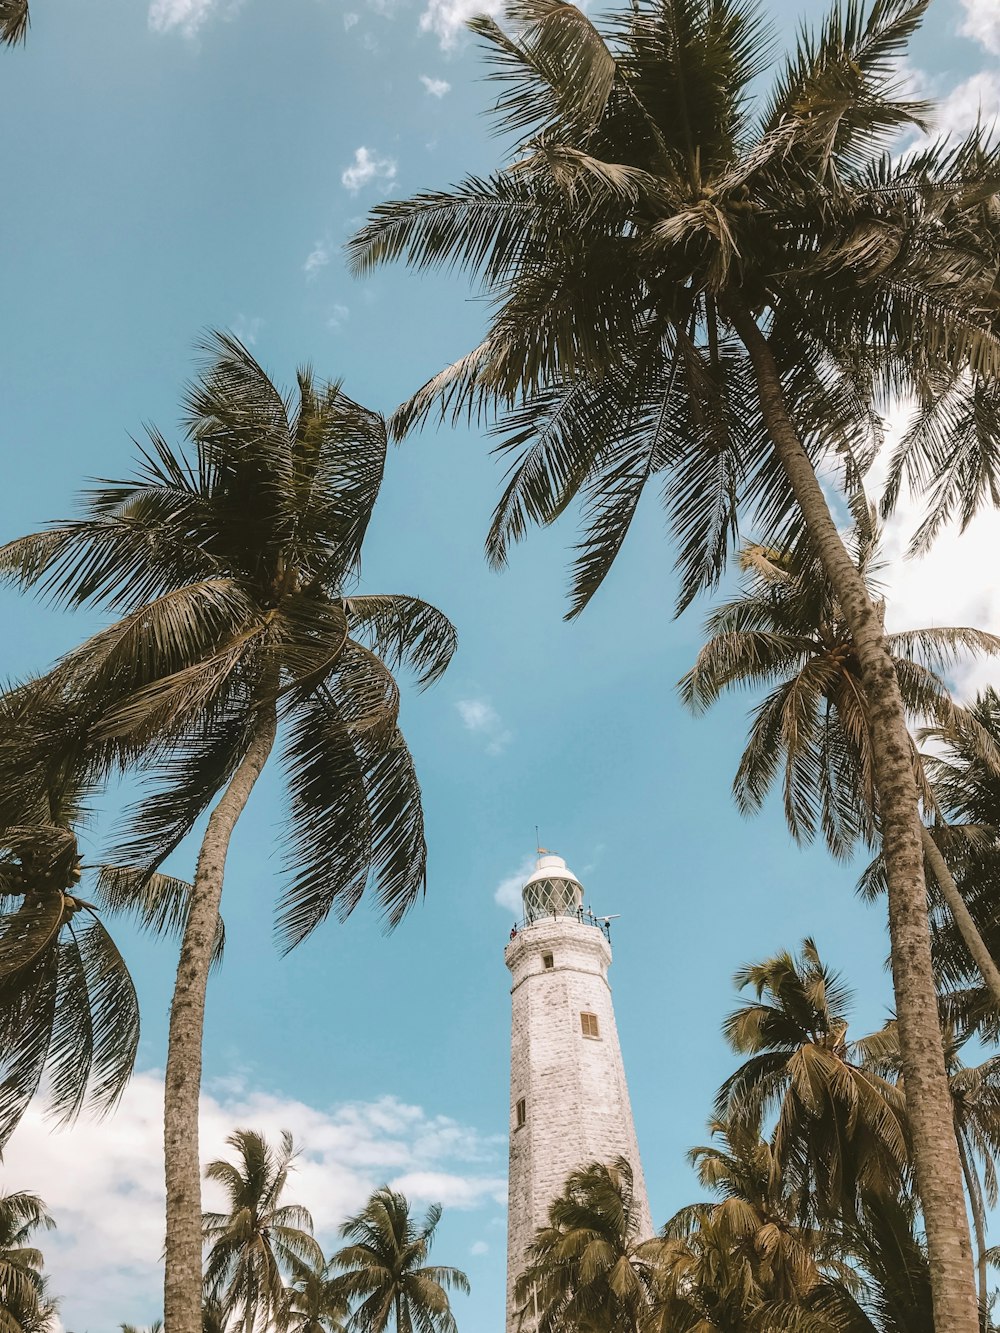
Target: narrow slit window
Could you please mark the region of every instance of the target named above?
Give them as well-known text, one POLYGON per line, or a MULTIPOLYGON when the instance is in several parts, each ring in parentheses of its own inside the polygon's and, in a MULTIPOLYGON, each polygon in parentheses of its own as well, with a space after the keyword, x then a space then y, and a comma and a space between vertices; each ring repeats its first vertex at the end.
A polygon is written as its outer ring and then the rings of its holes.
POLYGON ((585 1038, 596 1039, 600 1038, 598 1019, 596 1014, 587 1012, 582 1012, 580 1016, 582 1033, 585 1038))
POLYGON ((519 1099, 516 1104, 515 1110, 516 1128, 521 1128, 526 1122, 526 1103, 525 1099, 519 1099))
POLYGON ((554 968, 554 956, 550 952, 542 955, 543 970, 550 970, 554 968))

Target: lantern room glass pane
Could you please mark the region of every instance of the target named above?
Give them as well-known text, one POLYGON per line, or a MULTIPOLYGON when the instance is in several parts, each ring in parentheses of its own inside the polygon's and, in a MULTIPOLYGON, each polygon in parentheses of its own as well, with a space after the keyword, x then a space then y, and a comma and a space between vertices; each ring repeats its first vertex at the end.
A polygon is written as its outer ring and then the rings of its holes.
POLYGON ((546 916, 560 916, 577 917, 582 901, 582 889, 575 880, 564 878, 546 878, 537 880, 525 886, 523 893, 524 908, 527 921, 531 922, 546 916))

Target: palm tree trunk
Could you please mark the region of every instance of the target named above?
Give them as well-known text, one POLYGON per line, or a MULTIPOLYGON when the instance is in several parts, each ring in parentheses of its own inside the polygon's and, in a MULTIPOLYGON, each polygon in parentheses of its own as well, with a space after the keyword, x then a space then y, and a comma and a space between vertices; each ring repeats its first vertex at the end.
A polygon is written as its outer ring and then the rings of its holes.
POLYGON ((922 839, 926 859, 964 942, 985 984, 992 994, 995 1001, 1000 1005, 1000 971, 986 945, 937 844, 926 826, 922 826, 922 839))
POLYGON ((988 1322, 988 1301, 989 1297, 986 1252, 986 1231, 982 1192, 979 1182, 974 1173, 968 1150, 958 1126, 956 1124, 956 1133, 961 1163, 971 1210, 977 1250, 977 1263, 981 1333, 986 1333, 988 1322))
POLYGON ((273 701, 262 711, 258 729, 209 820, 199 853, 190 910, 182 943, 170 1014, 164 1109, 164 1142, 166 1193, 166 1220, 164 1306, 165 1333, 202 1333, 202 1252, 199 1135, 199 1107, 205 1003, 208 977, 215 943, 226 857, 232 832, 273 747, 277 727, 276 708, 273 701))
POLYGON ((970 1238, 933 975, 921 821, 908 731, 898 683, 881 624, 864 583, 839 534, 812 465, 787 411, 778 367, 767 340, 748 309, 737 299, 731 299, 725 311, 748 352, 754 370, 763 421, 852 634, 869 702, 873 759, 887 875, 891 959, 909 1124, 911 1128, 917 1184, 923 1209, 933 1293, 935 1326, 948 1333, 978 1333, 979 1325, 970 1238))

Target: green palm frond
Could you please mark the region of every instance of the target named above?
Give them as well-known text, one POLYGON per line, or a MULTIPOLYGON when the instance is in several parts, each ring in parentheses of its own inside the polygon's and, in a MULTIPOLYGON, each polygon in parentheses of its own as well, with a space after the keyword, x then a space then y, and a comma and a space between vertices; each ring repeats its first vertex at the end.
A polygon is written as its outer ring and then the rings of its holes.
POLYGON ((30 23, 28 0, 0 0, 0 44, 16 45, 25 41, 30 23))

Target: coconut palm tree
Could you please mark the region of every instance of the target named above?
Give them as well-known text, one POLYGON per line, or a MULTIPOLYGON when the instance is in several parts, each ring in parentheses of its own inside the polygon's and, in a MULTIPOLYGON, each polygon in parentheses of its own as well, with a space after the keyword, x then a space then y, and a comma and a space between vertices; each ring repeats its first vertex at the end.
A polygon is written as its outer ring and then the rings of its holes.
POLYGON ((37 1231, 54 1229, 55 1223, 47 1213, 45 1204, 38 1196, 26 1191, 0 1193, 0 1333, 46 1333, 54 1325, 55 1305, 46 1295, 43 1271, 43 1255, 33 1242, 37 1231))
POLYGON ((432 1205, 421 1223, 414 1222, 405 1196, 384 1186, 373 1193, 363 1210, 342 1225, 338 1234, 349 1243, 330 1256, 329 1268, 336 1276, 336 1290, 354 1307, 348 1326, 355 1333, 383 1333, 391 1327, 395 1333, 455 1333, 456 1325, 447 1292, 452 1289, 468 1294, 469 1280, 461 1269, 425 1264, 442 1211, 440 1205, 432 1205))
POLYGON ((849 989, 822 962, 813 940, 805 939, 798 958, 786 951, 738 970, 734 981, 739 988, 750 987, 755 995, 726 1017, 722 1028, 732 1050, 749 1058, 724 1082, 717 1095, 716 1115, 728 1124, 757 1127, 773 1113, 777 1116, 772 1145, 777 1163, 819 1218, 856 1217, 859 1197, 896 1193, 909 1165, 909 1130, 902 1092, 866 1061, 867 1047, 848 1040, 849 989))
MULTIPOLYGON (((753 711, 750 733, 734 782, 734 796, 743 813, 756 812, 781 774, 786 822, 797 841, 810 841, 820 828, 833 855, 846 858, 859 844, 878 844, 879 812, 872 751, 870 701, 849 627, 821 564, 806 546, 779 553, 748 543, 741 552, 742 575, 737 595, 712 612, 706 623, 707 641, 679 687, 684 703, 698 711, 712 705, 727 689, 774 686, 753 711)), ((977 629, 930 627, 886 636, 910 725, 932 723, 937 736, 955 735, 976 752, 979 763, 991 769, 1000 765, 1000 750, 991 731, 953 701, 943 675, 963 654, 1000 652, 999 638, 977 629)), ((1000 972, 930 830, 922 830, 927 863, 972 958, 1000 1007, 1000 972)), ((849 541, 853 558, 875 598, 880 536, 877 521, 860 492, 851 504, 856 522, 849 541)), ((916 744, 909 743, 924 810, 940 817, 939 805, 916 744)))
MULTIPOLYGON (((986 1237, 986 1209, 996 1207, 1000 1193, 998 1186, 998 1162, 1000 1158, 1000 1055, 991 1056, 976 1064, 968 1065, 961 1058, 970 1033, 957 1027, 950 1012, 948 997, 943 996, 942 1023, 957 1139, 976 1240, 981 1318, 986 1321, 988 1309, 988 1249, 986 1237)), ((901 1064, 896 1023, 890 1022, 879 1033, 859 1044, 867 1065, 889 1079, 900 1078, 901 1064)))
POLYGON ((816 470, 841 456, 851 477, 879 434, 871 409, 875 390, 914 388, 919 403, 896 469, 931 487, 932 522, 969 514, 996 494, 1000 460, 995 402, 1000 339, 993 293, 1000 248, 995 206, 1000 150, 984 129, 901 157, 888 151, 899 129, 922 124, 929 107, 908 97, 897 70, 928 0, 837 3, 814 31, 804 31, 762 95, 757 80, 774 62, 754 0, 640 0, 599 27, 566 0, 511 0, 506 28, 487 16, 472 20, 500 88, 494 118, 515 144, 506 169, 452 188, 382 203, 350 245, 356 271, 399 257, 417 266, 459 266, 481 276, 493 315, 483 341, 426 385, 395 418, 399 430, 432 412, 514 409, 500 428, 515 460, 487 542, 495 564, 533 523, 551 523, 578 497, 584 504, 571 614, 581 610, 608 572, 649 482, 665 496, 679 552, 682 604, 720 577, 739 517, 751 516, 778 546, 805 527, 843 610, 871 702, 873 771, 885 833, 894 980, 939 1321, 955 1333, 976 1333, 976 1304, 969 1237, 936 1013, 919 810, 902 697, 877 609, 838 532, 816 470))
POLYGON ((454 629, 438 611, 414 597, 355 594, 362 543, 381 482, 387 445, 384 420, 301 369, 294 397, 284 398, 242 343, 218 332, 206 344, 210 359, 186 397, 186 429, 193 460, 151 429, 137 477, 90 491, 83 516, 0 548, 0 572, 23 586, 39 587, 64 604, 98 603, 121 617, 68 656, 57 669, 59 681, 84 710, 102 716, 87 742, 109 762, 128 763, 153 751, 161 763, 112 862, 135 868, 134 886, 146 883, 210 806, 185 920, 170 1020, 165 1086, 166 1233, 164 1318, 170 1333, 199 1333, 201 1318, 201 1223, 198 1115, 206 986, 217 938, 225 862, 232 833, 282 729, 289 815, 286 831, 289 883, 281 904, 278 930, 291 948, 332 912, 346 918, 370 886, 392 928, 423 890, 426 858, 419 787, 397 720, 399 693, 392 669, 411 665, 424 686, 444 671, 455 647, 454 629))
POLYGON ((538 1230, 525 1256, 526 1266, 516 1281, 515 1294, 521 1305, 520 1316, 545 1333, 566 1329, 576 1333, 635 1333, 650 1312, 654 1277, 649 1238, 639 1238, 641 1218, 634 1199, 632 1167, 621 1155, 609 1163, 593 1163, 569 1175, 563 1193, 550 1204, 548 1225, 538 1230))
POLYGON ((291 1134, 283 1131, 280 1148, 274 1149, 259 1132, 241 1129, 230 1135, 226 1142, 237 1151, 238 1162, 216 1159, 206 1167, 205 1178, 222 1186, 227 1196, 227 1211, 203 1213, 203 1232, 207 1249, 204 1286, 209 1300, 218 1300, 226 1321, 233 1320, 234 1333, 249 1333, 276 1325, 284 1326, 288 1295, 282 1277, 303 1267, 322 1268, 323 1254, 314 1236, 311 1214, 301 1206, 281 1202, 296 1155, 291 1134))
POLYGON ((65 707, 55 708, 43 699, 44 687, 34 682, 0 696, 0 725, 5 735, 0 747, 0 838, 0 1144, 5 1142, 46 1074, 48 1102, 59 1119, 71 1119, 87 1102, 104 1111, 117 1101, 132 1071, 139 1035, 139 1016, 135 991, 126 964, 94 906, 79 890, 83 869, 75 830, 87 819, 86 801, 95 788, 79 758, 82 740, 65 707))
POLYGON ((325 1265, 317 1267, 296 1267, 294 1280, 288 1294, 287 1325, 288 1333, 345 1333, 350 1312, 349 1307, 340 1290, 337 1279, 325 1265))
POLYGON ((25 40, 30 23, 28 0, 0 0, 0 44, 17 45, 25 40))

